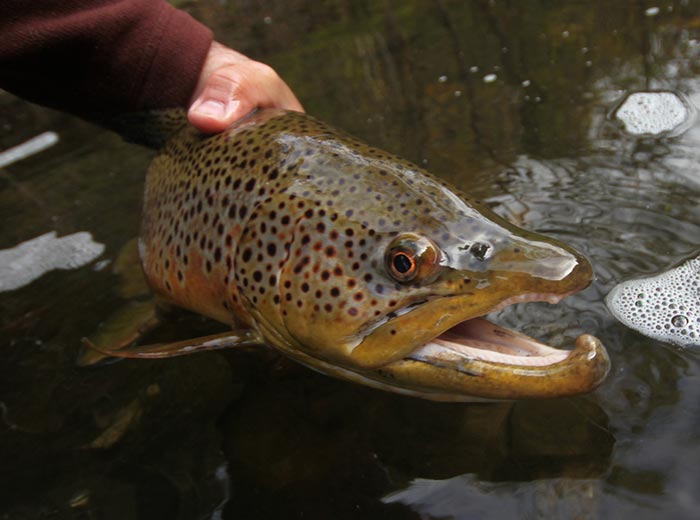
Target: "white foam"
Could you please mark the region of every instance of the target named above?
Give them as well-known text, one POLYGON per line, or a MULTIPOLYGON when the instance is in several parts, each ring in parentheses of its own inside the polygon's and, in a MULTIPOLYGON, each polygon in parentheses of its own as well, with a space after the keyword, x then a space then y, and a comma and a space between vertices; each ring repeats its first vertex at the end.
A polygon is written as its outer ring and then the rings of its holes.
POLYGON ((57 269, 74 269, 82 266, 90 262, 102 254, 105 248, 104 244, 94 241, 92 235, 88 232, 78 232, 58 239, 55 230, 30 240, 23 242, 12 248, 0 250, 0 292, 15 290, 30 283, 49 271, 57 269))
POLYGON ((616 286, 606 297, 606 304, 614 316, 624 324, 650 337, 682 346, 700 346, 700 257, 696 257, 675 268, 654 277, 627 281, 616 286))
POLYGON ((689 111, 687 106, 674 92, 637 92, 629 95, 615 113, 615 117, 623 123, 626 132, 632 135, 657 135, 674 130, 684 123, 689 118, 689 111))

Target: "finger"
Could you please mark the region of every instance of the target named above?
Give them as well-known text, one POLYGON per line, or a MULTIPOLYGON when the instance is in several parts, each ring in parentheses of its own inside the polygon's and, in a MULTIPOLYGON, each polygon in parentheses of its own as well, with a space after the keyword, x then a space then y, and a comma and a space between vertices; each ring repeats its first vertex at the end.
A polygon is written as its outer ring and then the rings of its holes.
POLYGON ((241 107, 240 99, 234 94, 239 90, 241 79, 237 66, 224 66, 211 73, 205 82, 202 91, 192 104, 188 113, 188 117, 192 125, 204 132, 211 133, 223 130, 232 122, 239 118, 238 114, 244 115, 253 108, 253 106, 241 107))
POLYGON ((275 107, 292 110, 303 111, 303 108, 290 89, 271 67, 257 62, 248 60, 222 66, 212 72, 205 81, 201 92, 190 108, 189 119, 194 126, 207 133, 221 131, 256 107, 275 107))
POLYGON ((249 99, 256 107, 273 107, 297 111, 304 111, 302 106, 292 91, 288 86, 271 67, 260 62, 248 61, 241 68, 241 72, 248 81, 242 81, 238 94, 241 99, 249 99))

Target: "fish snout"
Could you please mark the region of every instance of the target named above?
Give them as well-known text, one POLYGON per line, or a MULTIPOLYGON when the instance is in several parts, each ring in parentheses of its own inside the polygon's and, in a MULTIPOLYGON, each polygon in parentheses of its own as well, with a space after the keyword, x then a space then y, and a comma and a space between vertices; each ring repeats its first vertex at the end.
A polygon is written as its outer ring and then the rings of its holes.
POLYGON ((506 277, 514 281, 519 280, 525 290, 563 296, 579 291, 589 285, 594 278, 592 266, 585 256, 570 247, 552 240, 544 241, 516 241, 511 247, 500 249, 490 260, 489 269, 502 275, 507 272, 506 277))

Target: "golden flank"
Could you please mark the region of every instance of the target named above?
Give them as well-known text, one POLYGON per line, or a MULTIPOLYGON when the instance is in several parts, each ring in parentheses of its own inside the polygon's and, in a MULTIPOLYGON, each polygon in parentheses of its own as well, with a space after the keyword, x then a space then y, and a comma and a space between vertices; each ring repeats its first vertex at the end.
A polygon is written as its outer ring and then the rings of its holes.
POLYGON ((376 149, 301 113, 267 109, 256 112, 220 134, 205 136, 186 126, 173 136, 156 156, 147 174, 142 232, 139 249, 148 284, 160 299, 231 325, 231 332, 164 345, 138 346, 106 353, 129 357, 165 357, 212 349, 264 343, 321 372, 381 389, 435 400, 458 401, 557 397, 589 392, 600 384, 609 370, 609 359, 599 340, 586 334, 577 339, 572 351, 556 349, 488 322, 483 315, 511 304, 530 301, 555 303, 589 285, 593 270, 583 256, 557 240, 519 229, 420 168, 389 153, 376 149))

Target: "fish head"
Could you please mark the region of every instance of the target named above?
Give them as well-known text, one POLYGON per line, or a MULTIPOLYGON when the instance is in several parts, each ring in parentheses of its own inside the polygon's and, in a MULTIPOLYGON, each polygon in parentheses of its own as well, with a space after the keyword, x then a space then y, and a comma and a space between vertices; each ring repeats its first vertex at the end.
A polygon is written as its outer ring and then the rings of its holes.
MULTIPOLYGON (((546 301, 553 304, 587 286, 592 279, 592 270, 589 262, 581 255, 562 243, 509 226, 485 209, 467 214, 459 214, 458 219, 449 226, 434 225, 419 232, 404 233, 383 237, 377 247, 374 271, 381 271, 382 283, 388 287, 387 297, 381 300, 386 305, 380 316, 366 324, 354 336, 362 341, 353 348, 351 356, 357 362, 371 366, 379 366, 402 359, 444 332, 459 324, 485 315, 512 304, 531 301, 546 301)), ((369 292, 378 290, 376 286, 366 288, 369 292)))
POLYGON ((359 154, 356 148, 316 139, 298 145, 312 150, 301 154, 297 172, 300 181, 278 194, 279 206, 293 207, 291 235, 275 271, 266 303, 249 306, 269 342, 298 360, 321 371, 380 388, 440 400, 464 400, 569 395, 591 390, 601 382, 610 365, 601 343, 588 335, 573 352, 553 349, 479 319, 486 314, 510 304, 534 300, 554 303, 588 285, 592 279, 592 267, 582 255, 560 241, 516 228, 486 208, 409 163, 387 155, 367 161, 365 152, 359 154))
POLYGON ((378 367, 400 359, 457 323, 483 315, 513 303, 538 300, 554 303, 588 285, 593 277, 589 261, 562 243, 497 223, 498 218, 483 209, 457 216, 459 220, 447 225, 432 216, 423 219, 423 225, 410 231, 371 229, 361 222, 345 219, 332 229, 333 222, 322 216, 299 222, 300 247, 291 250, 292 261, 286 264, 280 279, 282 283, 281 302, 286 329, 300 344, 330 361, 349 362, 365 367, 378 367))

